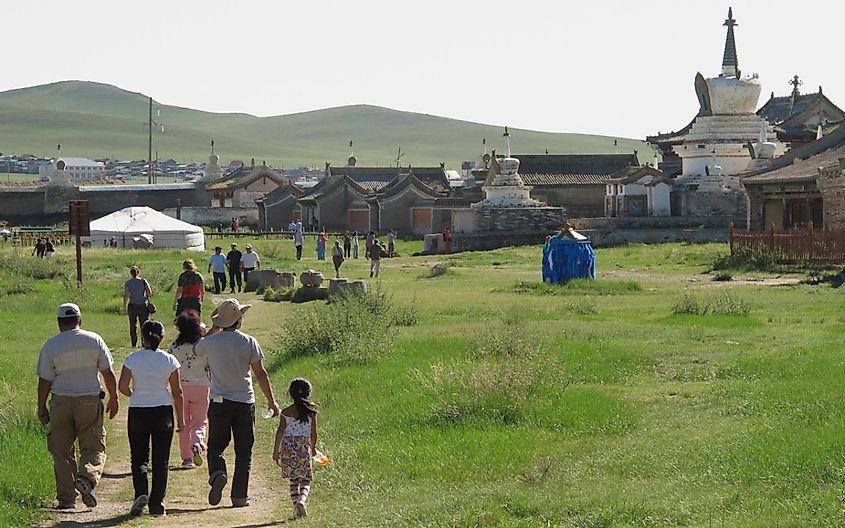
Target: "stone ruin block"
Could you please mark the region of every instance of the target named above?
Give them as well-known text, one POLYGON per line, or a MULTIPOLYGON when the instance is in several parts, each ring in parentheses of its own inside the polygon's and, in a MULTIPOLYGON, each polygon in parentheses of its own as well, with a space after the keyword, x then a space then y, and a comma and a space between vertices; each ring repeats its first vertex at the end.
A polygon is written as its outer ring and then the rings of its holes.
POLYGON ((324 275, 320 272, 312 269, 308 269, 300 275, 300 281, 303 287, 319 288, 325 279, 324 275))
POLYGON ((368 291, 368 286, 366 282, 362 280, 349 281, 345 278, 338 279, 330 279, 328 291, 329 298, 341 296, 365 293, 368 291))
POLYGON ((294 286, 295 274, 287 272, 280 272, 271 268, 269 269, 261 269, 252 271, 249 273, 247 282, 244 289, 245 292, 253 292, 257 290, 261 287, 265 288, 269 287, 274 289, 291 288, 294 286))

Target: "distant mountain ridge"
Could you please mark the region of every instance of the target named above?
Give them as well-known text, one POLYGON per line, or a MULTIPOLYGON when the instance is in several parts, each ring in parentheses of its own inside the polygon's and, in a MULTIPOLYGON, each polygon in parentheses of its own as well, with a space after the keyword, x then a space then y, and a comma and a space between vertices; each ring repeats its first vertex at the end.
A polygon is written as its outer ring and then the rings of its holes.
MULTIPOLYGON (((270 165, 287 167, 344 163, 348 153, 348 143, 352 139, 356 156, 362 165, 392 165, 401 146, 403 165, 434 165, 443 162, 450 168, 459 168, 460 161, 477 157, 481 152, 481 139, 486 138, 491 151, 500 142, 501 127, 368 105, 352 105, 277 116, 259 117, 244 113, 217 113, 155 103, 155 109, 161 113, 153 118, 164 124, 164 131, 154 129, 154 145, 160 159, 172 158, 184 162, 206 160, 212 138, 223 162, 233 159, 265 161, 270 165)), ((84 81, 62 81, 49 84, 0 92, 0 152, 53 156, 58 143, 66 155, 123 159, 147 159, 148 96, 106 84, 84 81)), ((643 141, 619 138, 617 147, 611 137, 581 134, 541 132, 511 129, 514 148, 522 153, 603 153, 640 151, 640 161, 651 158, 651 152, 643 141)))

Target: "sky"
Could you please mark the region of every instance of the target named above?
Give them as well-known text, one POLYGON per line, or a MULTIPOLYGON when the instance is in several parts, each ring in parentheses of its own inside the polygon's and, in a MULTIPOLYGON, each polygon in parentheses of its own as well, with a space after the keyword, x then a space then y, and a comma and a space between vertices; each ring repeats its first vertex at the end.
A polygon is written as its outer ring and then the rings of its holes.
POLYGON ((841 39, 837 26, 845 19, 845 2, 810 0, 734 0, 729 2, 673 0, 509 1, 244 0, 182 0, 131 2, 108 0, 3 0, 1 40, 5 55, 0 91, 71 79, 102 82, 147 95, 162 103, 218 112, 240 112, 268 116, 363 103, 484 123, 545 131, 586 133, 635 138, 685 127, 698 110, 693 84, 696 71, 709 78, 720 73, 728 5, 733 7, 740 70, 745 74, 758 73, 762 84, 761 106, 773 91, 778 95, 790 94, 789 79, 797 73, 804 81, 803 92, 816 92, 820 84, 829 98, 845 109, 845 69, 840 65, 841 39))

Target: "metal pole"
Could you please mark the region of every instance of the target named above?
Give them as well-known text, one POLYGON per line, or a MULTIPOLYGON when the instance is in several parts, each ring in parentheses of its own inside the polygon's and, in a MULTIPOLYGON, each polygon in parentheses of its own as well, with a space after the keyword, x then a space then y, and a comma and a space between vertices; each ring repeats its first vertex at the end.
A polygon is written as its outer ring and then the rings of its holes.
POLYGON ((151 95, 149 98, 149 102, 148 143, 148 184, 152 184, 153 177, 152 174, 152 131, 153 123, 152 114, 153 103, 151 95))
POLYGON ((76 241, 76 256, 77 278, 77 283, 80 288, 83 282, 82 265, 81 237, 78 233, 78 229, 75 237, 76 241))

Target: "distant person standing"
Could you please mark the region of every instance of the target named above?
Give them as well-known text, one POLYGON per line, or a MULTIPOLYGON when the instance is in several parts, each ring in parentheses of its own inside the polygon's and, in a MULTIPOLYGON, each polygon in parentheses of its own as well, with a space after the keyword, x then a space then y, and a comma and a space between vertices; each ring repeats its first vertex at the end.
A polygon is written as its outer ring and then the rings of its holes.
POLYGON ((231 287, 230 293, 235 293, 235 287, 237 281, 237 290, 240 294, 242 287, 242 276, 241 263, 242 253, 237 249, 237 244, 233 243, 231 245, 231 249, 226 256, 229 275, 230 289, 231 287))
POLYGON ((380 262, 382 253, 385 249, 377 239, 373 239, 372 244, 370 250, 370 277, 378 277, 380 269, 380 262))
POLYGON ((74 509, 78 490, 84 504, 90 508, 98 505, 94 491, 102 474, 106 458, 103 395, 98 375, 102 376, 109 398, 105 408, 112 419, 118 412, 117 384, 112 367, 113 361, 110 351, 100 335, 82 329, 81 311, 76 304, 66 303, 58 307, 57 320, 60 333, 46 341, 40 352, 37 365, 38 385, 37 415, 42 424, 51 424, 46 445, 53 456, 58 505, 58 509, 74 509), (78 464, 75 455, 75 444, 78 440, 80 456, 78 464), (48 410, 47 397, 52 394, 48 410))
POLYGON ((198 316, 201 314, 201 307, 204 294, 204 282, 203 278, 196 270, 196 265, 192 259, 188 259, 182 262, 184 271, 179 275, 173 308, 176 310, 176 316, 178 316, 187 310, 194 310, 198 316))
POLYGON ((294 231, 294 242, 296 250, 296 260, 301 260, 302 255, 303 241, 303 226, 301 221, 297 221, 295 230, 294 231))
POLYGON ((222 253, 222 247, 216 246, 214 249, 214 253, 209 257, 208 272, 213 272, 214 288, 214 293, 218 294, 225 290, 227 285, 226 278, 227 259, 222 253))
POLYGON ((44 257, 49 258, 53 256, 55 252, 55 248, 53 244, 48 237, 45 242, 45 246, 44 257))
POLYGON ((328 238, 324 229, 319 234, 317 240, 316 249, 317 247, 317 260, 323 261, 326 260, 326 249, 328 238))
POLYGON ((387 249, 388 257, 392 258, 394 256, 395 248, 395 235, 394 230, 390 229, 387 235, 388 247, 387 249))
POLYGON ((358 260, 359 256, 359 243, 358 236, 357 232, 353 232, 352 238, 353 258, 358 260))
POLYGON ((177 432, 183 430, 183 398, 180 380, 180 363, 173 355, 159 348, 165 333, 162 323, 154 320, 146 321, 141 329, 145 348, 133 352, 125 359, 119 382, 119 391, 130 398, 127 429, 130 447, 131 469, 134 492, 134 501, 129 513, 137 517, 148 504, 150 514, 156 516, 167 515, 163 500, 166 494, 168 479, 168 464, 174 429, 174 412, 177 432), (148 468, 152 471, 152 491, 149 490, 148 468))
POLYGON ((344 257, 348 259, 351 257, 351 236, 349 232, 345 232, 343 238, 343 243, 344 257))
POLYGON ((129 322, 131 343, 132 347, 137 347, 137 328, 143 325, 149 319, 149 313, 148 302, 152 294, 151 288, 147 280, 140 277, 140 271, 138 266, 133 265, 130 269, 131 278, 125 282, 124 286, 123 303, 124 313, 128 314, 129 322))
POLYGON ((373 242, 375 239, 375 231, 370 230, 366 236, 365 243, 365 258, 370 258, 370 253, 372 246, 373 242))
POLYGON ((34 248, 32 254, 39 258, 43 258, 45 253, 46 245, 44 241, 40 238, 38 238, 34 248))
POLYGON ((296 229, 296 222, 292 219, 288 226, 287 230, 290 232, 294 232, 296 229))
POLYGON ((451 253, 452 239, 452 235, 448 227, 444 227, 442 234, 444 243, 445 253, 451 253))
POLYGON ((194 315, 182 314, 174 321, 180 333, 168 348, 168 352, 176 358, 180 365, 180 378, 184 403, 184 426, 179 434, 180 456, 183 468, 192 468, 203 465, 202 455, 206 450, 210 382, 207 357, 198 353, 194 345, 205 335, 205 327, 194 315))
POLYGON ((250 370, 254 373, 256 381, 267 399, 267 409, 271 411, 273 416, 278 416, 279 412, 267 372, 263 364, 264 355, 256 339, 240 330, 244 314, 251 305, 242 305, 235 299, 227 299, 218 305, 212 314, 213 326, 221 331, 203 338, 195 346, 198 355, 207 356, 211 379, 211 403, 209 408, 208 465, 210 490, 208 497, 209 504, 216 505, 221 501, 223 489, 229 479, 224 453, 231 440, 234 440, 235 464, 230 498, 234 507, 249 506, 248 490, 255 425, 255 398, 250 370))
POLYGON ((245 253, 242 254, 241 263, 244 283, 246 284, 248 280, 248 274, 256 269, 260 268, 260 257, 253 249, 251 245, 247 244, 245 247, 245 253))
POLYGON ((333 263, 336 273, 336 277, 340 278, 339 270, 344 260, 344 252, 340 245, 340 241, 335 241, 335 245, 332 249, 332 257, 333 263))

